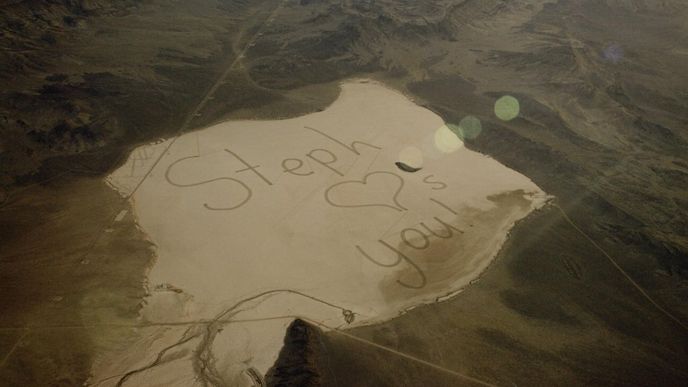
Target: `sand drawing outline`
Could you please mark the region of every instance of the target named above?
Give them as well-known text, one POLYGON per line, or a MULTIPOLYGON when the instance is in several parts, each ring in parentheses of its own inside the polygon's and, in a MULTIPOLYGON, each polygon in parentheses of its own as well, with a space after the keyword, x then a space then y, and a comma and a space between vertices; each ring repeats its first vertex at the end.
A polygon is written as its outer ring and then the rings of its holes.
POLYGON ((320 130, 308 126, 304 126, 305 129, 315 132, 321 135, 338 144, 344 148, 357 155, 357 156, 361 156, 361 153, 355 145, 363 145, 375 149, 380 150, 383 148, 361 141, 357 141, 359 140, 354 141, 349 145, 320 130))
POLYGON ((371 257, 359 244, 354 247, 367 259, 378 266, 389 268, 397 266, 403 261, 413 267, 420 277, 420 284, 416 285, 410 284, 398 279, 395 281, 400 285, 407 288, 416 289, 420 289, 425 287, 427 283, 427 278, 424 272, 414 261, 399 250, 395 248, 385 241, 381 239, 377 241, 393 252, 397 254, 396 260, 392 263, 383 263, 371 257))
POLYGON ((172 168, 182 161, 201 157, 195 155, 181 158, 171 163, 165 171, 165 180, 171 185, 176 187, 185 188, 194 187, 219 181, 229 181, 237 183, 243 187, 246 191, 246 196, 239 204, 228 207, 217 207, 204 203, 203 205, 206 209, 214 211, 230 211, 241 207, 247 203, 252 197, 253 193, 249 186, 240 180, 229 177, 221 177, 202 181, 194 183, 178 183, 173 181, 170 176, 172 168))
POLYGON ((367 174, 361 179, 348 180, 342 181, 331 186, 325 190, 324 197, 328 204, 334 207, 345 208, 377 207, 386 207, 400 212, 409 210, 399 203, 398 197, 405 185, 405 182, 403 178, 395 173, 384 171, 376 171, 367 174), (392 200, 396 207, 385 203, 359 204, 339 204, 334 202, 330 197, 330 192, 337 187, 348 184, 356 184, 367 185, 370 177, 373 175, 380 175, 382 174, 394 176, 399 181, 399 185, 392 197, 392 200))
POLYGON ((464 234, 464 231, 444 221, 437 217, 433 217, 433 219, 445 227, 447 234, 445 235, 438 234, 436 231, 427 226, 424 222, 420 222, 420 226, 424 228, 428 231, 428 233, 438 238, 445 239, 451 239, 454 235, 454 231, 456 231, 460 234, 464 234))
MULTIPOLYGON (((464 234, 464 231, 445 221, 436 216, 432 218, 444 227, 445 233, 443 233, 430 227, 424 221, 418 224, 427 231, 427 234, 417 228, 407 227, 401 230, 399 234, 402 243, 408 247, 417 250, 427 250, 433 243, 432 237, 440 239, 452 239, 456 235, 464 234), (419 235, 422 244, 418 245, 413 240, 406 235, 410 232, 419 235)), ((401 280, 397 279, 396 282, 403 287, 414 289, 423 289, 427 284, 427 277, 424 270, 410 257, 400 250, 401 247, 395 248, 380 237, 377 242, 395 254, 397 258, 389 263, 385 263, 374 258, 369 254, 359 245, 355 245, 355 249, 369 261, 381 267, 390 268, 400 265, 402 261, 408 263, 418 274, 420 278, 420 284, 416 285, 412 285, 401 280)), ((453 214, 457 215, 458 213, 445 204, 434 198, 430 198, 429 200, 439 205, 453 214)))

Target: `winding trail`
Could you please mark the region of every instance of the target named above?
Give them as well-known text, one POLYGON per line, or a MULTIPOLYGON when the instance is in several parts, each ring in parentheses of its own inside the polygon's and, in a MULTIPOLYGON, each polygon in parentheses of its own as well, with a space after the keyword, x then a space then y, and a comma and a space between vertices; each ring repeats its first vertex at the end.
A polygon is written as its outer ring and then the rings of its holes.
POLYGON ((634 288, 661 313, 676 323, 685 330, 688 331, 688 325, 666 309, 657 302, 617 263, 615 259, 586 233, 581 228, 577 226, 563 209, 557 204, 552 205, 559 210, 566 221, 571 226, 594 246, 598 250, 602 253, 617 270, 634 288))
MULTIPOLYGON (((219 314, 212 320, 197 322, 187 322, 188 327, 177 342, 164 348, 157 353, 155 358, 145 366, 132 370, 120 375, 114 375, 100 380, 93 385, 97 386, 107 381, 120 377, 116 387, 122 387, 130 377, 164 364, 163 358, 171 350, 187 343, 196 338, 202 337, 194 352, 193 364, 197 380, 204 386, 228 386, 214 366, 215 359, 212 353, 212 345, 215 338, 224 325, 233 323, 291 319, 300 319, 334 332, 361 343, 420 364, 453 376, 461 380, 484 386, 496 387, 496 385, 480 379, 475 378, 392 348, 381 345, 346 332, 338 327, 332 327, 320 321, 299 315, 286 315, 239 320, 232 317, 253 308, 239 309, 244 305, 262 298, 261 302, 268 296, 283 293, 287 293, 304 297, 342 311, 346 321, 350 322, 346 315, 355 313, 345 308, 295 290, 285 289, 275 289, 242 299, 219 314)), ((246 370, 252 379, 262 380, 262 375, 257 374, 256 369, 250 368, 246 370)))
MULTIPOLYGON (((112 227, 118 214, 128 206, 130 200, 150 175, 169 150, 183 133, 192 127, 192 123, 209 101, 213 99, 216 92, 227 79, 230 73, 240 65, 246 53, 252 46, 255 41, 275 19, 288 0, 281 0, 275 6, 260 26, 246 43, 243 48, 220 76, 204 95, 200 101, 187 116, 169 143, 129 194, 123 198, 120 208, 114 208, 109 220, 95 234, 94 238, 88 245, 80 259, 85 259, 90 256, 107 229, 112 227)), ((33 186, 38 185, 65 175, 73 171, 68 170, 53 176, 45 180, 22 188, 14 192, 3 191, 0 197, 0 212, 8 204, 13 194, 27 189, 33 186)), ((3 360, 0 366, 2 368, 26 335, 24 335, 17 342, 14 347, 3 360)), ((0 331, 29 329, 29 326, 19 328, 0 328, 0 331)), ((87 326, 72 326, 71 328, 82 328, 87 326)), ((99 325, 91 325, 91 327, 102 326, 109 326, 101 324, 99 325)))
MULTIPOLYGON (((251 309, 240 309, 246 304, 274 294, 287 293, 307 298, 340 310, 347 322, 353 321, 354 312, 350 310, 296 290, 288 289, 276 289, 257 294, 243 299, 221 312, 214 319, 179 322, 154 322, 138 324, 107 324, 17 327, 0 327, 0 331, 8 331, 25 330, 0 364, 1 369, 29 332, 34 329, 81 329, 101 327, 143 328, 148 327, 179 326, 189 326, 177 342, 159 351, 153 360, 144 366, 127 372, 122 375, 117 375, 98 381, 96 385, 118 377, 117 387, 122 386, 133 376, 164 364, 164 357, 170 351, 195 339, 201 339, 194 352, 193 366, 199 381, 204 385, 222 386, 226 384, 215 367, 215 358, 212 352, 213 342, 225 324, 248 321, 262 321, 272 319, 291 319, 298 318, 334 332, 347 338, 445 373, 465 381, 485 386, 497 386, 489 382, 472 377, 420 358, 376 343, 356 336, 336 327, 330 327, 322 322, 298 315, 280 316, 244 320, 234 319, 238 314, 251 309)), ((123 201, 123 209, 183 133, 192 128, 192 124, 228 77, 240 64, 245 54, 279 12, 287 1, 282 0, 276 6, 253 36, 221 75, 185 119, 165 148, 123 201)), ((679 325, 683 329, 688 330, 687 325, 653 299, 604 249, 579 227, 575 224, 562 208, 554 204, 566 221, 570 225, 604 255, 632 286, 661 313, 679 325)), ((111 222, 101 229, 84 254, 84 258, 91 254, 106 228, 110 227, 120 210, 115 209, 111 222)), ((14 192, 1 192, 0 209, 5 206, 14 192)))
POLYGON ((29 334, 30 330, 31 329, 26 329, 26 330, 17 340, 10 350, 9 350, 0 363, 0 368, 4 367, 4 366, 8 360, 12 355, 18 347, 24 338, 29 334))
MULTIPOLYGON (((184 333, 181 340, 174 344, 169 346, 158 352, 158 353, 154 361, 147 365, 143 367, 130 371, 126 373, 121 377, 116 385, 118 387, 122 386, 126 381, 130 377, 139 373, 147 370, 153 368, 161 363, 164 355, 169 351, 185 343, 190 341, 198 336, 198 334, 192 335, 187 337, 187 334, 191 331, 193 327, 189 327, 184 333)), ((109 379, 105 379, 97 384, 99 384, 109 379)))
MULTIPOLYGON (((348 309, 297 290, 287 289, 275 289, 267 291, 242 299, 220 313, 214 319, 194 322, 175 323, 176 326, 185 325, 189 326, 175 343, 164 348, 157 353, 155 359, 144 366, 127 372, 121 375, 115 375, 96 381, 94 385, 99 385, 106 381, 120 377, 116 386, 121 387, 130 377, 154 368, 165 363, 163 359, 166 353, 173 349, 200 337, 200 341, 193 353, 192 363, 197 380, 204 386, 224 386, 228 385, 223 379, 221 373, 217 371, 215 365, 216 359, 212 351, 212 347, 216 337, 222 330, 224 325, 234 322, 233 317, 242 312, 253 309, 258 305, 244 309, 239 308, 255 300, 263 301, 270 296, 281 294, 290 294, 305 298, 341 311, 345 321, 348 323, 353 321, 354 312, 348 309)), ((254 374, 258 371, 253 370, 254 374)))
POLYGON ((288 0, 281 0, 275 7, 265 20, 265 21, 247 42, 243 49, 239 52, 227 68, 209 89, 200 101, 183 122, 172 139, 156 159, 152 165, 142 178, 126 198, 127 201, 134 195, 167 153, 185 131, 192 127, 191 123, 200 113, 209 101, 213 99, 216 92, 219 88, 227 79, 230 73, 240 65, 247 52, 252 46, 257 38, 262 35, 266 27, 272 24, 277 15, 288 0))
MULTIPOLYGON (((176 322, 152 322, 137 324, 104 324, 15 327, 1 327, 0 331, 11 331, 22 330, 26 331, 17 341, 14 346, 8 353, 0 366, 4 364, 30 330, 55 329, 83 329, 101 327, 111 327, 132 328, 188 326, 188 328, 177 342, 159 351, 154 359, 147 365, 120 375, 115 375, 98 381, 93 385, 99 385, 106 381, 120 377, 117 386, 122 386, 130 377, 165 363, 162 358, 171 350, 200 337, 201 340, 194 354, 194 369, 199 380, 204 385, 222 386, 226 385, 214 366, 215 359, 212 353, 212 343, 224 325, 234 323, 289 319, 301 319, 356 341, 454 376, 462 380, 485 386, 496 386, 494 384, 466 375, 412 355, 376 343, 351 334, 337 327, 332 327, 320 321, 300 315, 288 315, 246 319, 234 319, 240 313, 251 309, 239 309, 250 302, 273 295, 284 293, 293 294, 341 310, 348 324, 350 321, 347 316, 355 316, 355 313, 343 307, 293 289, 273 289, 245 298, 224 310, 211 320, 203 320, 176 322)), ((559 205, 552 204, 562 215, 563 219, 605 256, 610 262, 636 290, 660 312, 684 329, 688 330, 688 326, 658 303, 618 264, 614 258, 577 225, 559 205)))
POLYGON ((437 370, 454 376, 465 381, 484 386, 497 387, 497 385, 463 374, 417 357, 373 342, 359 337, 337 328, 330 327, 318 321, 304 317, 300 317, 301 319, 330 330, 345 337, 376 348, 392 354, 415 362, 437 370))
POLYGON ((261 303, 266 297, 282 293, 292 294, 309 299, 341 311, 346 321, 349 321, 347 316, 355 314, 350 310, 296 290, 286 289, 276 289, 257 294, 243 299, 221 313, 211 321, 205 325, 205 330, 202 334, 203 336, 194 353, 193 358, 193 366, 198 379, 202 382, 203 385, 222 386, 226 385, 223 380, 221 375, 217 370, 215 366, 216 360, 212 351, 212 346, 216 337, 221 331, 224 324, 231 322, 231 318, 248 309, 238 309, 242 306, 252 301, 262 299, 261 303))

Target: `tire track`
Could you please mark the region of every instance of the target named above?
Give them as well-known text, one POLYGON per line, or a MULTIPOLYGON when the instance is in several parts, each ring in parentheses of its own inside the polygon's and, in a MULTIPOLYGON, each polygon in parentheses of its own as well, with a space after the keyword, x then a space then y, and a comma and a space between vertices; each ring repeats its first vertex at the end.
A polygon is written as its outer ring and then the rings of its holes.
MULTIPOLYGON (((263 23, 229 65, 226 69, 208 90, 192 111, 188 114, 170 142, 161 153, 134 188, 127 196, 123 198, 121 206, 112 213, 110 217, 110 221, 98 230, 92 242, 88 244, 85 251, 80 260, 86 259, 93 251, 105 233, 105 230, 111 227, 115 222, 116 217, 128 204, 133 196, 138 190, 174 144, 182 134, 190 128, 194 119, 199 116, 201 111, 214 96, 215 93, 226 80, 231 72, 240 64, 246 53, 252 46, 252 44, 275 19, 278 14, 288 0, 281 0, 268 15, 263 23)), ((67 174, 71 171, 65 171, 41 182, 23 188, 15 192, 4 192, 1 198, 0 205, 0 211, 7 205, 13 193, 22 191, 32 186, 46 182, 67 174)), ((13 351, 3 360, 3 366, 13 351)), ((28 329, 28 327, 22 327, 18 329, 28 329)), ((7 328, 0 328, 0 330, 7 330, 7 328)), ((8 330, 16 330, 13 327, 8 330)))
MULTIPOLYGON (((288 289, 273 289, 240 300, 220 313, 213 319, 194 322, 177 323, 172 325, 189 325, 179 339, 173 344, 164 348, 157 353, 154 360, 143 367, 128 371, 123 374, 111 376, 100 380, 93 384, 96 386, 120 376, 117 387, 123 386, 129 378, 135 375, 152 369, 165 363, 163 360, 166 353, 173 349, 189 342, 194 339, 201 338, 193 354, 192 363, 196 378, 203 386, 224 386, 228 385, 215 367, 216 359, 212 351, 212 347, 216 337, 221 332, 225 325, 235 322, 233 317, 245 311, 253 309, 260 304, 244 309, 240 308, 253 301, 260 300, 261 303, 270 296, 284 293, 291 294, 306 298, 341 311, 344 319, 348 323, 353 322, 353 316, 357 315, 350 310, 327 301, 296 290, 288 289)), ((259 320, 267 320, 272 318, 264 318, 259 320)), ((258 319, 245 321, 259 321, 258 319)), ((257 372, 254 368, 253 373, 257 372)))
POLYGON ((200 116, 200 113, 209 101, 213 99, 216 92, 219 88, 242 61, 248 51, 252 46, 257 38, 262 35, 265 30, 273 21, 288 0, 282 0, 276 6, 261 26, 247 42, 243 49, 237 53, 236 57, 206 93, 190 114, 185 119, 173 138, 156 159, 153 164, 143 177, 126 198, 128 200, 134 195, 167 153, 183 133, 191 127, 191 124, 196 117, 200 116))
MULTIPOLYGON (((146 366, 130 371, 126 373, 121 377, 116 385, 117 387, 121 387, 125 383, 127 379, 139 373, 144 372, 157 366, 161 363, 164 356, 168 351, 186 343, 199 336, 196 334, 186 337, 187 334, 191 331, 193 327, 189 327, 184 333, 179 341, 159 351, 154 361, 146 366)), ((97 384, 100 384, 109 379, 104 379, 97 384)))
POLYGON ((20 336, 15 343, 2 360, 0 364, 0 368, 3 368, 9 359, 19 346, 25 337, 30 333, 30 329, 26 329, 25 333, 20 336))
POLYGON ((298 317, 313 324, 330 330, 336 333, 369 346, 371 346, 389 353, 426 366, 434 369, 454 376, 461 380, 484 386, 493 387, 497 387, 497 385, 491 383, 444 367, 417 357, 376 343, 359 337, 337 328, 330 327, 323 323, 315 320, 304 317, 298 317))
POLYGON ((682 321, 658 303, 619 265, 613 257, 609 254, 586 233, 574 223, 564 210, 558 204, 553 204, 561 213, 566 222, 569 224, 598 250, 603 254, 616 269, 642 296, 654 306, 654 308, 676 323, 685 330, 688 331, 688 325, 682 321))

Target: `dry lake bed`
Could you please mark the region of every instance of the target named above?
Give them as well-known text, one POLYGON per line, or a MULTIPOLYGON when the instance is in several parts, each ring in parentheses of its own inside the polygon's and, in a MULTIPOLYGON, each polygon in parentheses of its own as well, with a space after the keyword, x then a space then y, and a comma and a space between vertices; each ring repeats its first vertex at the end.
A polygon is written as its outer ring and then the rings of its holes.
POLYGON ((480 122, 470 116, 459 125, 449 125, 436 115, 394 90, 366 79, 343 82, 339 98, 324 111, 296 118, 272 121, 229 121, 135 149, 127 161, 106 180, 132 203, 138 225, 155 246, 156 260, 148 275, 147 296, 136 338, 98 355, 91 380, 106 386, 125 381, 127 385, 187 385, 199 375, 234 385, 251 385, 259 382, 277 358, 287 325, 299 316, 332 328, 360 326, 389 319, 419 305, 439 301, 456 294, 482 274, 499 251, 514 223, 546 203, 548 196, 530 180, 489 157, 465 148, 461 139, 480 131, 480 122))

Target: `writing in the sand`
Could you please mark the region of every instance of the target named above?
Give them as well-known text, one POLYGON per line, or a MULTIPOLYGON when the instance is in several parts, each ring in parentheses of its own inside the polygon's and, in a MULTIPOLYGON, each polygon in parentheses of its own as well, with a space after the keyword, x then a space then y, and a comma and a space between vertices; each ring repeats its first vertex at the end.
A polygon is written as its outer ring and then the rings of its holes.
MULTIPOLYGON (((261 165, 254 165, 243 158, 236 152, 230 149, 225 149, 226 153, 241 163, 244 167, 235 171, 237 177, 221 177, 190 183, 179 182, 172 178, 173 170, 181 163, 187 160, 199 158, 201 156, 192 156, 181 158, 170 164, 165 173, 165 178, 171 185, 179 187, 192 187, 221 181, 234 183, 243 193, 232 202, 221 206, 203 203, 208 210, 229 211, 237 209, 248 203, 253 195, 253 188, 241 180, 242 174, 255 174, 266 186, 273 186, 273 182, 260 171, 261 165)), ((339 159, 335 153, 326 148, 314 148, 302 157, 285 158, 281 163, 283 173, 299 177, 309 177, 317 172, 306 165, 304 159, 311 160, 321 167, 341 176, 346 175, 336 166, 339 159)), ((305 128, 331 141, 357 156, 361 156, 361 149, 365 147, 380 151, 380 147, 361 141, 357 141, 347 144, 317 129, 306 127, 305 128)))
MULTIPOLYGON (((399 197, 405 186, 405 179, 394 171, 373 171, 367 173, 360 179, 343 180, 328 187, 324 192, 324 200, 333 207, 344 208, 376 207, 401 212, 409 211, 400 201, 399 197), (336 195, 339 190, 349 190, 364 189, 367 184, 378 179, 385 179, 394 188, 391 197, 379 202, 369 199, 365 201, 345 201, 341 198, 347 195, 336 195)), ((381 248, 391 254, 393 258, 387 258, 388 262, 381 255, 371 254, 372 249, 358 244, 354 245, 355 250, 364 258, 378 266, 391 268, 406 262, 417 274, 417 281, 396 280, 400 285, 408 288, 419 289, 425 287, 427 280, 424 272, 414 259, 403 252, 405 245, 411 250, 421 251, 430 248, 434 240, 454 238, 464 232, 438 217, 432 219, 439 227, 432 227, 425 222, 420 222, 417 227, 405 228, 399 232, 398 248, 381 238, 376 241, 378 254, 381 248)), ((234 176, 225 176, 194 182, 180 182, 173 178, 173 173, 176 167, 188 160, 199 158, 201 156, 190 156, 181 158, 171 163, 164 174, 168 183, 177 187, 194 187, 217 182, 232 183, 242 192, 230 202, 222 204, 202 204, 209 211, 232 211, 244 206, 252 199, 254 188, 243 180, 244 176, 251 174, 265 187, 275 186, 274 182, 261 171, 261 165, 249 162, 232 149, 223 149, 226 153, 240 163, 242 167, 234 171, 234 176)), ((344 177, 347 173, 338 166, 339 157, 337 153, 323 147, 317 147, 299 157, 284 158, 281 162, 282 173, 298 177, 308 177, 319 172, 307 161, 313 161, 322 170, 344 177)), ((354 141, 348 144, 317 129, 305 127, 309 131, 320 136, 332 145, 336 145, 344 152, 349 152, 359 158, 365 151, 380 151, 384 148, 362 141, 354 141)), ((444 190, 448 187, 446 183, 430 174, 423 177, 422 182, 432 191, 444 190)), ((445 204, 434 198, 428 199, 456 216, 458 214, 445 204)))

